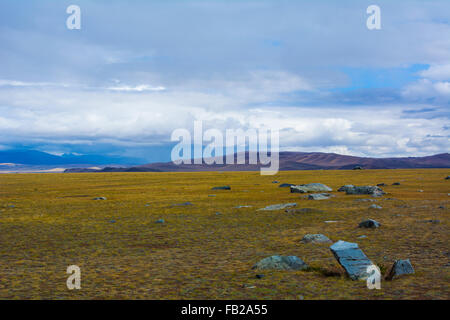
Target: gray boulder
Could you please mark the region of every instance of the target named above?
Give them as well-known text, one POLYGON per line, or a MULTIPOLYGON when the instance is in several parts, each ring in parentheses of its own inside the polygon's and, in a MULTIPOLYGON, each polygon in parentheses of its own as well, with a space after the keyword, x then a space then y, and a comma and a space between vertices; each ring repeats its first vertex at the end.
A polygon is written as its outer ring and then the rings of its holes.
POLYGON ((259 209, 256 211, 272 211, 285 209, 290 207, 294 207, 298 204, 296 203, 289 203, 285 204, 280 204, 270 205, 264 208, 259 209))
POLYGON ((308 184, 296 185, 290 186, 290 192, 293 193, 298 193, 317 192, 331 192, 332 190, 331 188, 323 184, 319 183, 312 183, 308 184))
POLYGON ((325 193, 321 193, 319 194, 309 194, 308 196, 308 200, 325 200, 330 198, 331 196, 331 194, 325 193))
POLYGON ((307 234, 302 238, 301 242, 306 243, 330 243, 331 241, 329 238, 322 234, 307 234))
POLYGON ((308 268, 307 264, 299 258, 295 256, 280 256, 277 255, 265 258, 260 261, 253 266, 252 269, 268 270, 272 269, 273 270, 304 270, 308 268))
POLYGON ((390 270, 387 276, 386 275, 386 280, 392 280, 402 275, 409 274, 413 274, 415 273, 414 269, 411 264, 409 259, 405 260, 396 260, 390 270))
POLYGON ((359 248, 358 244, 354 243, 347 242, 340 240, 329 247, 338 262, 345 270, 348 276, 353 280, 364 280, 368 278, 367 268, 373 264, 367 257, 359 248))
POLYGON ((381 226, 382 225, 378 222, 374 220, 370 219, 363 221, 359 224, 359 228, 377 228, 381 226))
POLYGON ((385 193, 382 189, 377 186, 355 186, 352 188, 347 188, 346 190, 346 194, 351 195, 363 195, 367 194, 371 195, 375 197, 379 197, 385 194, 385 193))
POLYGON ((369 209, 379 209, 377 210, 382 209, 382 207, 375 204, 371 204, 373 205, 369 206, 369 209))
POLYGON ((355 170, 361 170, 364 169, 360 166, 356 166, 352 169, 355 170))

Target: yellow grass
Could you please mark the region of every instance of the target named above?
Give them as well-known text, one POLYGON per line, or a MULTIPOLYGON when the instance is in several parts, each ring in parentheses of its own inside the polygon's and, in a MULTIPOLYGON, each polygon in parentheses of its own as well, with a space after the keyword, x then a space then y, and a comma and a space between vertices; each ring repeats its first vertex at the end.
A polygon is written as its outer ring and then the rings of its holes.
POLYGON ((301 295, 308 299, 449 299, 449 207, 450 180, 444 180, 449 170, 364 170, 360 171, 302 171, 282 172, 275 176, 262 176, 257 172, 213 173, 111 173, 89 174, 22 174, 0 175, 0 299, 296 299, 301 295), (385 271, 397 259, 410 259, 417 273, 390 282, 382 281, 382 290, 368 290, 364 281, 352 281, 346 278, 329 250, 329 245, 303 244, 298 241, 307 233, 323 233, 334 241, 341 240, 357 242, 368 257, 385 271), (383 188, 393 200, 377 200, 382 210, 368 210, 370 203, 353 201, 367 196, 352 196, 334 192, 336 198, 320 201, 304 200, 301 194, 289 194, 289 188, 279 188, 272 180, 288 183, 322 182, 335 190, 343 184, 372 185, 383 182, 389 185, 383 188), (311 266, 310 271, 251 271, 252 265, 261 259, 274 254, 298 256, 311 266), (317 208, 324 212, 291 214, 280 211, 255 211, 263 206, 296 201, 299 208, 317 208), (74 264, 81 267, 81 290, 69 291, 66 286, 66 267, 74 264), (372 218, 383 224, 379 229, 371 230, 356 228, 363 218, 372 218), (232 191, 211 191, 212 186, 231 185, 232 191), (175 207, 170 205, 188 201, 195 206, 175 207), (425 219, 439 219, 441 224, 426 223, 425 219), (107 201, 93 201, 93 197, 107 197, 107 201), (233 209, 239 205, 252 205, 252 208, 233 209), (264 279, 255 279, 256 273, 264 273, 264 279), (165 219, 165 224, 154 223, 159 218, 165 219), (397 181, 401 182, 401 186, 390 186, 397 181), (366 239, 357 239, 362 234, 368 235, 366 239), (339 220, 328 225, 325 220, 339 220))

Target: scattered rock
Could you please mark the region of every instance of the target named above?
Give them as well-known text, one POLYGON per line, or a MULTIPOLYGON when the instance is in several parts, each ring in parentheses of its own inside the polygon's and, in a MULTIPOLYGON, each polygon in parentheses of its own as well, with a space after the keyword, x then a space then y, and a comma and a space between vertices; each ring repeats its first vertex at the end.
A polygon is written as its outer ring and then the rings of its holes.
POLYGON ((391 185, 396 186, 400 185, 400 182, 395 182, 391 185))
POLYGON ((233 207, 237 209, 244 208, 250 208, 253 206, 249 205, 241 205, 239 206, 233 207))
POLYGON ((266 275, 262 274, 257 274, 256 277, 257 279, 261 279, 266 275))
POLYGON ((382 207, 375 204, 371 204, 373 205, 369 206, 369 209, 382 209, 382 207))
POLYGON ((294 207, 298 204, 296 203, 289 203, 285 204, 280 204, 270 205, 264 208, 258 209, 258 211, 270 211, 281 210, 290 207, 294 207))
POLYGON ((229 186, 216 186, 218 187, 214 187, 210 190, 231 190, 231 187, 229 186))
POLYGON ((159 219, 155 221, 155 223, 162 224, 166 223, 165 222, 165 220, 163 219, 159 219))
POLYGON ((385 194, 385 193, 382 189, 377 186, 355 186, 352 188, 347 188, 346 190, 346 194, 353 195, 360 195, 367 194, 371 195, 375 197, 379 197, 385 194))
POLYGON ((440 220, 432 219, 428 219, 430 220, 424 220, 423 222, 437 224, 441 223, 440 222, 440 220))
POLYGON ((359 248, 358 244, 354 243, 347 242, 340 240, 329 247, 338 262, 345 270, 348 276, 353 280, 365 280, 369 275, 367 272, 367 268, 373 264, 367 257, 359 248))
POLYGON ((278 181, 272 181, 272 183, 277 184, 281 182, 278 181))
POLYGON ((208 195, 208 197, 216 197, 216 195, 215 194, 212 194, 208 195))
POLYGON ((308 268, 307 264, 299 258, 295 256, 280 256, 277 255, 269 257, 263 259, 253 266, 252 269, 257 269, 266 270, 270 269, 277 270, 304 270, 308 268))
POLYGON ((299 295, 298 298, 300 300, 304 300, 304 296, 303 295, 299 295))
POLYGON ((382 225, 378 222, 374 220, 370 219, 363 221, 359 224, 359 228, 377 228, 381 226, 382 225))
POLYGON ((282 184, 280 184, 279 187, 289 187, 294 186, 294 184, 284 183, 282 184))
POLYGON ((93 200, 107 200, 107 198, 105 197, 95 197, 97 198, 93 198, 93 200))
POLYGON ((361 170, 364 169, 360 166, 356 166, 351 170, 361 170))
POLYGON ((359 239, 363 239, 368 237, 366 235, 362 235, 357 237, 359 239))
POLYGON ((328 221, 324 221, 324 223, 337 223, 341 221, 329 220, 328 221))
POLYGON ((409 274, 414 274, 415 272, 411 264, 409 259, 405 260, 396 260, 390 270, 388 274, 385 278, 387 280, 392 280, 402 275, 409 274))
POLYGON ((373 199, 356 199, 353 201, 358 202, 374 202, 378 200, 373 199))
POLYGON ((111 220, 108 222, 112 223, 116 223, 116 220, 111 220))
POLYGON ((15 208, 15 205, 9 205, 6 207, 11 208, 15 208))
POLYGON ((301 242, 306 243, 328 243, 332 241, 329 238, 322 234, 307 234, 302 238, 301 242))
POLYGON ((215 215, 221 215, 221 212, 216 212, 215 215))
POLYGON ((308 195, 308 200, 325 200, 330 198, 331 196, 331 194, 325 193, 321 193, 319 194, 312 194, 308 195))
POLYGON ((323 184, 319 183, 312 183, 308 184, 296 185, 290 186, 290 192, 293 193, 298 193, 317 192, 323 192, 321 191, 330 192, 333 190, 331 188, 323 184))
POLYGON ((310 213, 323 213, 324 211, 318 209, 310 208, 303 208, 299 209, 288 209, 284 211, 287 213, 295 214, 310 213))
POLYGON ((186 202, 178 204, 173 204, 172 207, 179 206, 192 206, 194 205, 190 202, 186 202))
POLYGON ((341 187, 336 191, 341 192, 347 192, 347 190, 351 190, 355 188, 355 186, 353 185, 345 185, 341 187))
POLYGON ((444 179, 446 180, 450 180, 450 176, 448 176, 444 179))
POLYGON ((387 184, 383 183, 380 183, 376 185, 379 187, 384 186, 387 184))
POLYGON ((445 206, 440 206, 437 208, 442 209, 446 209, 445 206))

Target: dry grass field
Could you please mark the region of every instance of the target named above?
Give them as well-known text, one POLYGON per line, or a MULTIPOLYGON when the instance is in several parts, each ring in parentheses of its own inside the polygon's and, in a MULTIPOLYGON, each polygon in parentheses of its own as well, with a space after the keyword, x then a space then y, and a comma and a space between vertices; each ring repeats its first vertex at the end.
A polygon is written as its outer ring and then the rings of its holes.
POLYGON ((281 172, 275 176, 262 176, 257 172, 45 174, 0 174, 0 299, 298 299, 302 296, 306 299, 450 299, 449 201, 450 180, 444 180, 450 170, 424 170, 301 171, 281 172), (385 272, 396 259, 409 259, 417 273, 390 281, 382 281, 380 290, 368 290, 365 281, 353 281, 347 278, 326 244, 304 244, 299 241, 306 233, 322 233, 334 241, 341 240, 358 243, 367 256, 385 272), (306 271, 255 271, 250 268, 261 259, 275 254, 299 256, 312 268, 306 271), (291 194, 288 188, 280 188, 272 180, 296 184, 320 182, 333 188, 334 199, 317 201, 304 199, 301 194, 291 194), (334 191, 343 184, 374 185, 382 182, 387 184, 383 189, 387 194, 376 201, 384 209, 368 210, 370 203, 354 201, 371 196, 356 196, 334 191), (297 201, 297 207, 319 209, 313 212, 296 214, 279 211, 256 211, 268 205, 297 201), (66 286, 66 267, 74 264, 81 267, 81 290, 68 290, 66 286), (365 218, 373 218, 383 225, 377 229, 360 229, 357 224, 365 218), (212 186, 231 185, 232 191, 211 191, 212 186), (172 206, 189 201, 193 206, 172 206), (93 197, 106 197, 107 201, 94 201, 93 197), (255 274, 265 274, 262 279, 256 279, 255 274), (242 205, 253 206, 249 208, 233 208, 242 205), (425 222, 436 218, 440 223, 425 222), (164 218, 164 225, 154 222, 164 218), (392 182, 400 182, 401 186, 392 186, 392 182))

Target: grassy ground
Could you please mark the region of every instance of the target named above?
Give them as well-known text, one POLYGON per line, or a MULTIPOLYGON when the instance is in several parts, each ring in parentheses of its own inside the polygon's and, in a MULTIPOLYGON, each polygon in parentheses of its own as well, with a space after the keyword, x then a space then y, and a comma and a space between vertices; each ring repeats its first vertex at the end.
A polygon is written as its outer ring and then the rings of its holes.
POLYGON ((214 173, 111 173, 89 174, 22 174, 0 175, 0 299, 298 299, 300 295, 307 299, 450 299, 449 203, 450 181, 443 179, 449 174, 448 170, 363 170, 359 171, 304 171, 282 172, 275 176, 260 176, 258 172, 214 173), (303 244, 298 241, 307 233, 323 233, 334 241, 341 240, 357 242, 368 257, 384 271, 397 259, 410 259, 417 273, 389 282, 383 280, 381 290, 368 290, 364 281, 351 281, 345 276, 329 250, 329 245, 303 244), (334 192, 336 198, 320 201, 304 200, 301 194, 289 194, 289 188, 279 188, 272 180, 294 184, 322 182, 335 190, 343 184, 372 185, 383 182, 389 185, 383 188, 393 200, 376 200, 383 210, 368 210, 370 203, 353 201, 364 196, 352 196, 334 192), (311 266, 310 271, 255 271, 250 268, 261 259, 274 254, 298 256, 311 266), (278 211, 255 211, 263 206, 296 201, 299 208, 317 208, 324 212, 295 214, 278 211), (66 267, 74 264, 81 267, 81 290, 69 291, 66 286, 66 267), (363 218, 373 218, 383 225, 373 231, 356 227, 363 218), (211 191, 212 186, 231 185, 232 191, 211 191), (193 206, 170 206, 187 201, 192 202, 193 206), (107 201, 93 201, 92 197, 107 197, 107 201), (439 219, 439 224, 428 223, 426 219, 439 219), (252 205, 252 208, 234 209, 239 205, 252 205), (266 277, 256 280, 256 273, 263 273, 266 277), (159 218, 165 219, 165 224, 154 223, 159 218), (362 234, 367 235, 366 239, 357 239, 362 234), (398 181, 401 186, 390 186, 398 181), (334 219, 337 223, 324 223, 334 219))

